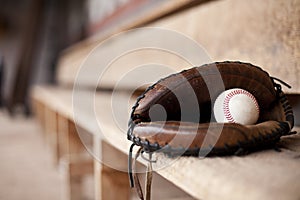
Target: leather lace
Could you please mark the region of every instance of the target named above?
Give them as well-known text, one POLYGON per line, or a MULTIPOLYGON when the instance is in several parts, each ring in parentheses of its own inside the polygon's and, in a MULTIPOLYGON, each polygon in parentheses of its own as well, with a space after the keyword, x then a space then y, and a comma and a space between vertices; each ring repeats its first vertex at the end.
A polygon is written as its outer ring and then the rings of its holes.
POLYGON ((152 175, 152 170, 153 172, 152 165, 152 160, 151 162, 152 155, 153 154, 149 153, 149 159, 145 159, 148 161, 147 168, 145 184, 145 199, 144 197, 140 181, 139 180, 137 171, 136 166, 136 161, 138 158, 143 152, 143 148, 141 146, 136 153, 135 157, 134 158, 132 162, 132 153, 134 145, 135 144, 131 145, 129 152, 129 158, 128 163, 129 167, 129 171, 130 185, 132 188, 135 187, 138 195, 139 199, 144 200, 149 200, 151 199, 151 195, 152 175))

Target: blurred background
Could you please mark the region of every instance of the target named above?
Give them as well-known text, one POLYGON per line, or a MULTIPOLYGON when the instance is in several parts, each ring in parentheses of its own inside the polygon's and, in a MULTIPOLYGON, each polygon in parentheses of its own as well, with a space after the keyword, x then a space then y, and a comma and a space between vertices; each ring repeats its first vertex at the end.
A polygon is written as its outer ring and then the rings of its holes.
POLYGON ((29 87, 34 84, 56 83, 55 77, 58 59, 62 50, 88 37, 99 37, 105 35, 109 36, 122 30, 138 27, 180 11, 204 2, 202 1, 185 1, 172 3, 167 0, 114 0, 110 1, 98 0, 75 0, 77 1, 65 0, 61 1, 55 0, 1 0, 0 15, 0 50, 1 66, 0 70, 1 78, 1 105, 6 107, 11 114, 14 114, 16 110, 24 109, 25 114, 30 114, 30 106, 28 96, 29 87), (161 6, 166 6, 165 10, 160 11, 161 6), (153 14, 154 16, 147 16, 153 14))
MULTIPOLYGON (((202 0, 0 0, 0 161, 0 199, 6 200, 23 199, 70 199, 68 182, 65 171, 53 163, 52 147, 47 142, 43 134, 43 126, 39 126, 34 119, 34 108, 32 104, 31 91, 37 85, 50 85, 54 87, 63 87, 71 91, 75 75, 81 62, 86 55, 85 51, 89 52, 96 44, 117 33, 134 28, 148 26, 155 26, 169 28, 173 30, 180 31, 204 46, 213 61, 230 60, 241 60, 262 66, 273 74, 289 82, 294 88, 288 93, 296 115, 296 124, 299 125, 299 102, 300 84, 298 79, 300 58, 299 1, 267 1, 225 0, 216 1, 202 0)), ((94 180, 92 174, 84 179, 83 195, 76 199, 95 199, 94 180)), ((186 199, 193 199, 187 195, 186 199)))
POLYGON ((0 16, 1 22, 1 70, 1 82, 2 90, 1 95, 2 105, 8 108, 9 112, 13 115, 16 109, 24 109, 26 113, 30 112, 29 108, 28 95, 29 88, 32 84, 39 83, 55 83, 54 77, 57 60, 61 50, 74 43, 86 37, 86 29, 88 17, 86 1, 54 1, 32 0, 27 1, 19 0, 13 1, 5 0, 1 0, 0 16))
MULTIPOLYGON (((0 157, 1 161, 0 168, 0 199, 11 200, 16 199, 69 199, 68 186, 65 174, 59 170, 53 164, 53 157, 51 148, 41 133, 42 129, 36 123, 34 119, 30 95, 31 88, 35 85, 57 85, 57 66, 63 51, 74 44, 87 38, 104 38, 120 31, 140 26, 170 15, 178 11, 187 9, 203 2, 204 1, 176 1, 160 0, 38 0, 0 0, 0 124, 0 157), (164 9, 160 10, 163 5, 164 9)), ((94 199, 93 177, 87 177, 83 197, 78 199, 94 199)))

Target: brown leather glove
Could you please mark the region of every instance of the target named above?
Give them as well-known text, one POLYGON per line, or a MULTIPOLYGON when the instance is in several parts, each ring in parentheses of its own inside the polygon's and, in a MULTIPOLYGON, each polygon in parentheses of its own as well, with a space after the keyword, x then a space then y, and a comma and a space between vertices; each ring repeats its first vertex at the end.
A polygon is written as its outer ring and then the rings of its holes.
POLYGON ((202 153, 213 155, 218 155, 231 154, 239 152, 252 151, 264 147, 273 145, 279 140, 281 136, 289 134, 294 123, 294 118, 292 109, 285 95, 282 91, 280 85, 274 82, 274 78, 270 77, 268 73, 259 68, 248 63, 234 62, 218 62, 189 69, 162 79, 147 89, 138 99, 132 111, 131 118, 129 124, 128 139, 138 146, 142 146, 145 152, 151 152, 159 150, 163 152, 171 154, 198 155, 202 153), (260 108, 260 114, 258 122, 254 125, 245 125, 230 123, 216 123, 211 111, 211 108, 216 98, 222 91, 231 88, 241 88, 246 90, 253 94, 257 100, 260 108), (154 109, 151 116, 151 107, 159 105, 163 107, 164 111, 161 109, 154 109), (211 139, 214 144, 209 143, 210 137, 214 138, 218 136, 218 140, 211 139), (219 81, 220 77, 224 84, 212 84, 219 81), (163 112, 167 113, 164 119, 159 119, 164 116, 163 112), (213 88, 209 89, 207 84, 211 84, 213 88), (183 108, 186 115, 182 118, 183 108), (193 94, 196 99, 192 102, 193 94))
POLYGON ((260 68, 248 63, 234 62, 218 62, 189 69, 162 79, 150 87, 138 98, 136 103, 133 107, 129 123, 128 138, 136 145, 142 147, 142 151, 150 153, 157 151, 166 153, 170 155, 190 155, 197 156, 238 154, 250 152, 263 148, 273 147, 279 140, 281 136, 291 134, 291 130, 294 124, 294 118, 292 109, 284 93, 282 91, 280 85, 273 80, 279 80, 269 76, 269 74, 260 68), (241 88, 248 91, 253 94, 259 104, 260 110, 259 118, 256 124, 252 125, 243 125, 235 123, 217 123, 212 113, 213 104, 220 93, 230 88, 241 88))

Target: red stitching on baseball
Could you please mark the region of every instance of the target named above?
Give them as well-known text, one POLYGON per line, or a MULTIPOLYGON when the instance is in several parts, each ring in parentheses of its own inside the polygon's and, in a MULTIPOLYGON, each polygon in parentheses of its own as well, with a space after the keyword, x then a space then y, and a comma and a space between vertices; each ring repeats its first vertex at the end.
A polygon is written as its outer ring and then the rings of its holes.
POLYGON ((229 107, 229 102, 233 96, 240 94, 243 94, 251 98, 255 105, 257 111, 259 114, 259 107, 257 102, 255 98, 252 94, 247 91, 241 89, 237 89, 230 92, 230 93, 226 95, 223 104, 223 109, 225 117, 230 123, 234 123, 236 122, 230 112, 229 107))

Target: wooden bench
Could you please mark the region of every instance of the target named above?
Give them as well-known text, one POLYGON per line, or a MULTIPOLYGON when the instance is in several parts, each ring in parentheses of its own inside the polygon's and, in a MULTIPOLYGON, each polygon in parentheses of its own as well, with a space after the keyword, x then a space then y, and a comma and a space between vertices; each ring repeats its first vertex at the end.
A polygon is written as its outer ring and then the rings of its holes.
MULTIPOLYGON (((81 42, 62 53, 58 66, 58 72, 57 77, 59 86, 38 86, 33 88, 32 95, 33 103, 37 117, 40 121, 45 132, 45 137, 53 152, 55 163, 66 163, 69 178, 70 188, 69 194, 71 199, 79 199, 83 196, 80 192, 82 178, 87 174, 93 174, 95 178, 95 199, 128 199, 135 196, 129 187, 127 172, 127 159, 130 143, 126 137, 127 123, 130 109, 134 100, 128 92, 122 91, 111 93, 116 83, 125 73, 146 62, 155 62, 171 66, 172 70, 179 71, 184 68, 188 68, 192 64, 172 55, 168 55, 163 52, 155 52, 147 50, 130 54, 117 60, 110 67, 116 69, 99 84, 95 84, 99 77, 93 76, 95 71, 105 67, 97 62, 104 56, 101 52, 113 52, 118 47, 136 40, 136 36, 128 34, 95 51, 94 62, 90 62, 90 70, 85 78, 80 80, 80 85, 86 90, 81 90, 81 94, 74 99, 76 103, 79 97, 80 102, 75 104, 72 100, 73 92, 71 88, 75 82, 77 73, 83 61, 92 50, 109 36, 94 37, 81 42), (115 100, 123 110, 118 111, 112 110, 112 94, 115 100), (95 94, 95 102, 87 98, 97 86, 98 90, 95 94), (100 158, 104 162, 99 162, 87 153, 86 147, 95 158, 100 158), (110 90, 102 91, 103 87, 110 90), (90 111, 95 108, 95 113, 90 111)), ((146 26, 170 29, 186 35, 200 44, 206 50, 212 61, 229 60, 239 60, 253 63, 268 71, 271 75, 283 79, 293 86, 292 90, 287 90, 294 102, 296 114, 296 124, 299 125, 299 103, 300 83, 298 79, 300 75, 299 66, 299 1, 295 0, 287 1, 246 1, 225 0, 210 2, 154 22, 146 26)), ((276 199, 299 199, 300 193, 299 170, 300 138, 299 134, 285 137, 280 142, 283 147, 281 152, 270 150, 253 153, 242 157, 219 157, 202 159, 191 157, 182 157, 174 160, 157 153, 158 162, 153 167, 158 168, 162 161, 173 163, 157 171, 154 179, 153 190, 154 199, 194 199, 276 199)), ((128 90, 138 86, 140 78, 132 80, 124 85, 128 90)), ((138 25, 130 25, 117 31, 127 30, 138 25)), ((142 159, 139 161, 141 169, 145 163, 142 159)), ((299 126, 294 128, 299 131, 299 126)))
MULTIPOLYGON (((167 180, 193 197, 197 199, 298 199, 299 197, 300 181, 299 183, 300 174, 298 169, 300 164, 299 155, 300 157, 300 134, 295 135, 282 138, 281 143, 284 147, 281 152, 270 150, 254 153, 241 157, 234 156, 230 157, 224 157, 206 158, 202 159, 191 157, 182 157, 174 160, 157 153, 158 164, 154 164, 154 168, 158 166, 163 160, 172 162, 168 166, 155 172, 167 180)), ((94 172, 96 184, 96 194, 103 199, 129 199, 130 190, 127 173, 127 159, 130 143, 126 138, 126 132, 119 127, 116 123, 113 114, 115 114, 111 106, 111 101, 112 94, 108 92, 97 92, 95 95, 95 109, 96 115, 90 115, 86 109, 84 104, 86 95, 89 96, 90 91, 82 91, 82 106, 81 115, 75 117, 78 125, 85 130, 87 135, 93 137, 93 152, 102 158, 103 164, 94 159, 94 164, 95 168, 94 172), (100 121, 101 133, 96 129, 91 129, 91 122, 95 116, 100 121), (108 188, 113 192, 107 192, 108 188)), ((32 95, 38 116, 42 116, 40 113, 44 112, 41 104, 47 105, 47 109, 52 110, 54 120, 61 118, 74 125, 74 110, 72 107, 72 91, 55 87, 36 87, 33 91, 32 95)), ((70 159, 70 163, 71 177, 90 172, 91 166, 85 162, 77 162, 76 164, 70 159)), ((127 105, 128 113, 119 117, 127 123, 131 104, 128 104, 128 94, 120 92, 116 98, 120 105, 127 105)), ((68 135, 69 144, 79 144, 77 132, 72 128, 68 135), (77 138, 75 142, 71 140, 77 138)), ((70 154, 79 150, 75 147, 68 150, 70 154)), ((77 199, 79 194, 74 191, 72 199, 77 199)), ((158 193, 161 191, 153 189, 153 193, 158 193)), ((40 117, 41 121, 51 122, 40 117)), ((71 184, 75 180, 71 180, 71 184)))
MULTIPOLYGON (((299 60, 300 48, 299 31, 300 27, 299 23, 300 3, 296 0, 287 1, 283 0, 276 1, 270 0, 263 1, 257 0, 250 1, 244 0, 239 1, 233 0, 223 0, 221 1, 212 1, 147 25, 146 27, 154 27, 176 31, 181 34, 190 38, 199 44, 206 52, 211 61, 237 60, 254 64, 261 67, 267 71, 273 76, 286 81, 293 86, 289 93, 300 94, 300 69, 299 60)), ((132 34, 126 34, 122 37, 117 37, 117 39, 111 39, 109 44, 104 47, 100 44, 108 37, 90 38, 79 43, 63 53, 58 65, 57 79, 60 85, 72 86, 76 80, 76 76, 85 59, 89 56, 89 62, 83 63, 89 67, 90 71, 87 76, 80 81, 81 85, 87 87, 95 87, 98 76, 94 78, 93 73, 100 69, 105 69, 106 65, 101 62, 101 56, 113 54, 115 50, 130 44, 142 42, 140 38, 149 38, 151 42, 151 35, 139 36, 132 34), (99 47, 91 53, 93 49, 100 45, 99 47)), ((118 69, 117 78, 113 77, 113 82, 109 79, 102 82, 97 86, 114 88, 115 84, 115 79, 119 80, 124 74, 139 65, 153 62, 169 66, 176 71, 187 68, 192 65, 198 65, 210 62, 206 59, 200 60, 197 52, 192 51, 186 44, 176 40, 174 43, 179 49, 185 47, 189 53, 189 57, 198 62, 190 63, 173 55, 160 51, 152 52, 147 50, 134 52, 129 55, 116 58, 115 62, 111 63, 110 68, 118 69)), ((161 38, 160 42, 162 43, 169 38, 161 38)), ((153 39, 160 39, 156 37, 153 39)))

